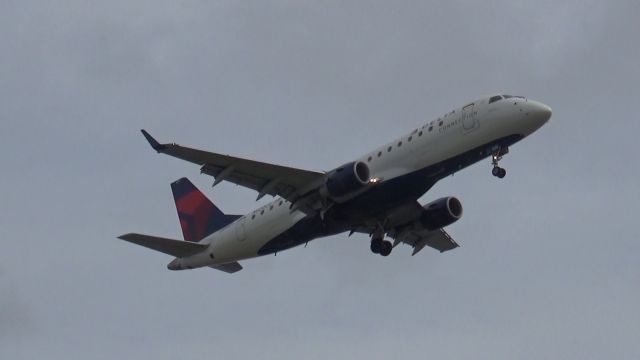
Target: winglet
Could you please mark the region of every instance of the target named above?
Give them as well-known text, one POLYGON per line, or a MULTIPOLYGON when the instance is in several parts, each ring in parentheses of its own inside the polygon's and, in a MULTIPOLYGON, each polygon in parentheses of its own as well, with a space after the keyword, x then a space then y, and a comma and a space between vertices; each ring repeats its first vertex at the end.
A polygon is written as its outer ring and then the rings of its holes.
POLYGON ((150 135, 146 130, 142 129, 141 130, 141 131, 143 135, 149 143, 153 149, 157 151, 158 153, 165 148, 165 146, 161 144, 150 135))

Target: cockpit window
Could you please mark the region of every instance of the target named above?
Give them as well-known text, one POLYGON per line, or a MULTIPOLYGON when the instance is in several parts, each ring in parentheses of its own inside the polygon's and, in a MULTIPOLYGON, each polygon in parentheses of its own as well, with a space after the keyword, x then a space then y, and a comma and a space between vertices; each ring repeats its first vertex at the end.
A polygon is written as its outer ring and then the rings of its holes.
POLYGON ((507 99, 514 98, 525 99, 525 97, 523 96, 517 96, 509 95, 503 94, 505 95, 498 95, 490 97, 489 102, 489 104, 498 101, 502 99, 507 99))
POLYGON ((502 99, 502 96, 498 95, 494 96, 492 96, 489 100, 489 104, 493 103, 494 102, 498 101, 502 99))

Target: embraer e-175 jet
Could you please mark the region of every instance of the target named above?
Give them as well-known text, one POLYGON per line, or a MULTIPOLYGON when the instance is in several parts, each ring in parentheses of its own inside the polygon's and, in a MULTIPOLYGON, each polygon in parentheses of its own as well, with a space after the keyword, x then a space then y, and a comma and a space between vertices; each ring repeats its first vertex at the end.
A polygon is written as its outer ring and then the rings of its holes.
POLYGON ((318 238, 346 232, 367 234, 371 237, 370 248, 373 253, 388 256, 396 245, 403 243, 412 246, 414 255, 427 246, 443 252, 459 246, 443 228, 462 218, 462 203, 451 195, 422 205, 417 201, 440 180, 487 157, 491 158, 493 176, 503 178, 507 172, 498 164, 510 147, 545 124, 551 116, 551 109, 542 103, 519 96, 495 95, 469 103, 415 129, 409 133, 329 172, 319 172, 271 164, 194 149, 171 143, 161 144, 143 129, 143 134, 152 147, 158 152, 197 164, 202 172, 215 178, 213 185, 226 181, 255 190, 259 199, 266 195, 275 197, 273 201, 243 216, 224 214, 184 177, 171 184, 181 226, 185 241, 131 233, 119 238, 176 257, 167 266, 170 271, 208 267, 232 273, 243 269, 238 261, 282 251, 318 238))

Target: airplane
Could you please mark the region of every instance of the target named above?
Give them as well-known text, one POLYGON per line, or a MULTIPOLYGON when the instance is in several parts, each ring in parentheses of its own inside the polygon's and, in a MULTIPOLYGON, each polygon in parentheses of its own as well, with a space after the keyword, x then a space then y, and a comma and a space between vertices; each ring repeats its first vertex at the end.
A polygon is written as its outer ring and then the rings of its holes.
POLYGON ((453 196, 444 197, 423 205, 417 201, 440 180, 486 158, 491 157, 492 175, 502 179, 507 171, 498 164, 510 147, 543 126, 551 118, 552 111, 547 105, 524 97, 498 94, 467 103, 352 161, 327 172, 320 172, 272 164, 199 150, 172 143, 161 144, 145 130, 140 130, 154 150, 198 165, 203 173, 214 177, 213 186, 225 181, 258 191, 257 201, 267 195, 273 196, 274 200, 243 216, 225 214, 187 179, 183 177, 171 184, 184 241, 133 233, 123 235, 118 238, 176 257, 167 266, 171 271, 209 267, 233 274, 243 268, 238 261, 280 252, 316 239, 345 232, 366 234, 371 237, 370 251, 387 257, 398 244, 413 246, 413 256, 427 246, 443 252, 457 248, 459 244, 443 229, 461 218, 463 210, 460 200, 453 196))

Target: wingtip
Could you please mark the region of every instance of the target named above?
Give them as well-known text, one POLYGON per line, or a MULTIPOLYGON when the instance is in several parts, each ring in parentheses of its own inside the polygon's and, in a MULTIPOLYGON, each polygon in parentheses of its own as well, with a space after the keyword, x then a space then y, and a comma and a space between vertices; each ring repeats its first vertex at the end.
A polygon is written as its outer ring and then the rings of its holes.
POLYGON ((141 128, 141 132, 153 149, 159 152, 164 149, 164 145, 161 144, 149 134, 146 130, 142 129, 141 128))
POLYGON ((117 237, 117 238, 122 240, 126 240, 131 237, 132 233, 126 233, 128 234, 124 234, 117 237))

